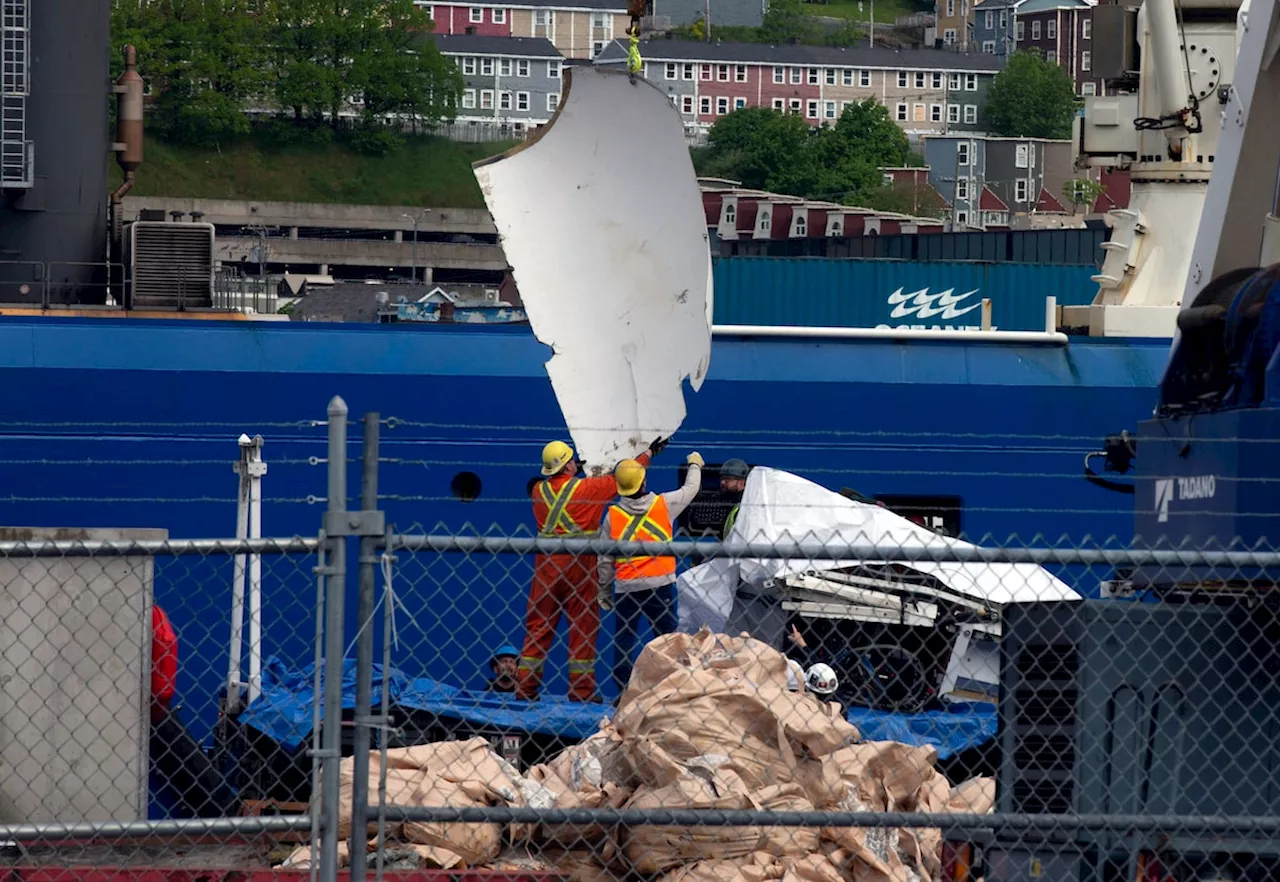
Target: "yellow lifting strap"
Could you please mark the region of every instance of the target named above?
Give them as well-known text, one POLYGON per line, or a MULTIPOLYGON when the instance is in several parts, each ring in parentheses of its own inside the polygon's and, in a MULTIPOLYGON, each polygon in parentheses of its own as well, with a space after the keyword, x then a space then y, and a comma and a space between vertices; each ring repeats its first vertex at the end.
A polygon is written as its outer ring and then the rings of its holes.
POLYGON ((633 77, 641 73, 643 65, 639 49, 639 27, 637 23, 633 21, 630 33, 630 40, 627 63, 629 72, 633 77))

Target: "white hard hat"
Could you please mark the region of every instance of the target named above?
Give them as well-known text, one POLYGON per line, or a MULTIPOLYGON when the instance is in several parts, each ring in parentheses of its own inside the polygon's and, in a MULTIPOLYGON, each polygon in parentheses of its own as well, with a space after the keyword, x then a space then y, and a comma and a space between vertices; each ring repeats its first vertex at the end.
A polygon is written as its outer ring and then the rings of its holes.
POLYGON ((792 659, 787 658, 787 682, 789 691, 799 691, 801 682, 804 680, 804 671, 801 665, 792 659))
POLYGON ((828 665, 824 663, 817 663, 810 667, 805 678, 806 688, 816 694, 825 696, 833 694, 837 690, 838 682, 835 671, 828 665))

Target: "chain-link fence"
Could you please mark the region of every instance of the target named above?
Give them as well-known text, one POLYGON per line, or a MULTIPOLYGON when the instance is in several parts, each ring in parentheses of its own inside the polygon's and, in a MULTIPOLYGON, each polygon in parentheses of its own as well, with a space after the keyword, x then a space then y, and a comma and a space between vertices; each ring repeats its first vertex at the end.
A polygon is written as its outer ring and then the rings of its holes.
MULTIPOLYGON (((965 542, 950 509, 873 498, 787 470, 656 449, 649 473, 632 467, 582 481, 570 461, 513 465, 529 478, 490 528, 398 526, 389 515, 425 517, 482 499, 484 466, 432 448, 448 441, 406 421, 365 414, 358 441, 337 398, 325 418, 297 428, 299 479, 285 492, 320 531, 314 539, 181 540, 145 531, 4 537, 6 711, 4 824, 17 869, 174 863, 328 879, 423 871, 580 880, 659 878, 664 882, 913 882, 927 880, 1166 882, 1280 879, 1280 657, 1273 552, 1099 541, 965 542), (177 684, 163 703, 165 625, 150 618, 161 607, 178 639, 177 684), (307 432, 326 426, 327 448, 307 432)), ((263 443, 241 437, 239 534, 261 536, 261 516, 263 443)))

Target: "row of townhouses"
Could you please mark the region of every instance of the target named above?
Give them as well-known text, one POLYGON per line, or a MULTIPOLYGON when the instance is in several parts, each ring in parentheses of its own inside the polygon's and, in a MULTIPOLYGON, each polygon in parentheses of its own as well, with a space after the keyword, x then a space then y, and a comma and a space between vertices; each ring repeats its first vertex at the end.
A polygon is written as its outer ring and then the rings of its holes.
POLYGON ((961 51, 981 52, 1002 59, 1018 50, 1036 49, 1047 59, 1063 66, 1074 81, 1078 95, 1087 96, 1105 93, 1105 84, 1092 68, 1093 10, 1099 0, 936 0, 935 11, 936 35, 943 44, 961 51))
MULTIPOLYGON (((839 48, 796 45, 741 44, 659 40, 643 43, 644 77, 664 91, 683 116, 690 135, 707 130, 718 118, 743 107, 769 107, 802 116, 813 125, 833 124, 849 104, 873 98, 884 105, 913 141, 927 135, 984 131, 983 112, 987 89, 1000 68, 994 56, 932 49, 898 50, 880 46, 839 48)), ((460 124, 502 124, 518 131, 545 123, 556 110, 562 89, 563 67, 571 61, 548 38, 466 34, 434 36, 440 51, 457 65, 466 83, 457 119, 460 124)), ((594 56, 594 64, 624 64, 628 50, 622 41, 612 41, 594 56)))

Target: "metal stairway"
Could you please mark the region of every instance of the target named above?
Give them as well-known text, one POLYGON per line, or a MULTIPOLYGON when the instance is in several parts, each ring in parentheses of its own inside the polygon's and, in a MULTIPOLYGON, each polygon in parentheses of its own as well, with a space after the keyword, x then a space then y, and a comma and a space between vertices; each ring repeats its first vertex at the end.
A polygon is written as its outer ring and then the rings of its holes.
POLYGON ((30 188, 33 183, 33 155, 32 142, 26 139, 26 104, 29 91, 29 0, 0 0, 0 26, 2 30, 0 41, 0 189, 30 188))

